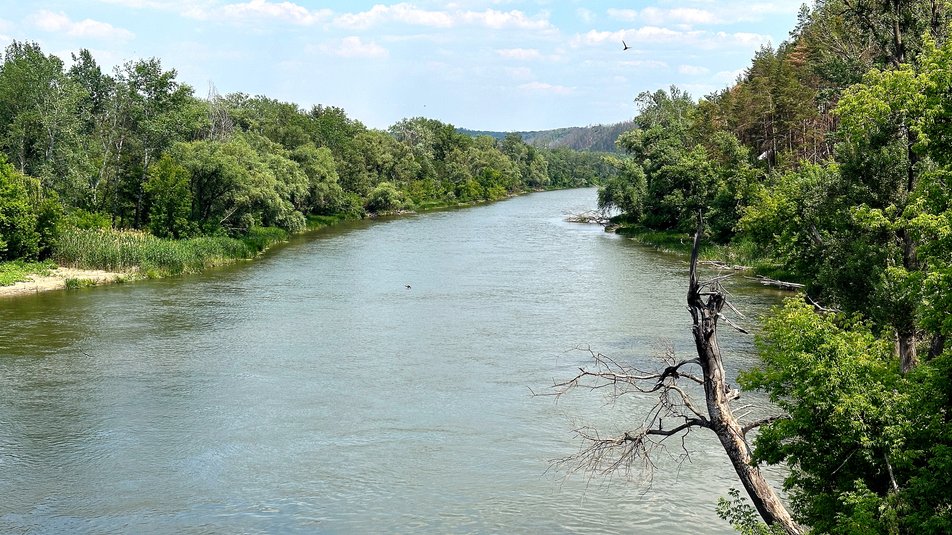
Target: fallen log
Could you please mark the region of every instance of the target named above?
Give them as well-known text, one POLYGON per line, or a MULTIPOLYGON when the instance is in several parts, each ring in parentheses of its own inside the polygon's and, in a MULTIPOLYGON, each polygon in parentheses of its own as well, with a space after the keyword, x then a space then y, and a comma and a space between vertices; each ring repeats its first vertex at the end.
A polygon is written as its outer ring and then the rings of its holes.
POLYGON ((795 291, 806 287, 804 284, 790 282, 773 279, 762 275, 758 275, 755 277, 745 277, 745 278, 756 281, 766 286, 771 286, 790 291, 795 291))

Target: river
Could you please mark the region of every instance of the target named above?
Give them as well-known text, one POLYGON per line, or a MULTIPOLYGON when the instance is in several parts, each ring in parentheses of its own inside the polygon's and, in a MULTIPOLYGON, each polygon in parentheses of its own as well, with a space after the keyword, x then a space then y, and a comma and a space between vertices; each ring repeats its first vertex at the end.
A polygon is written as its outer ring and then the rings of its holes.
MULTIPOLYGON (((551 462, 579 450, 572 429, 591 424, 608 433, 636 426, 647 401, 630 397, 614 404, 600 392, 577 391, 559 400, 531 393, 549 392, 553 382, 570 378, 589 357, 576 346, 587 346, 620 360, 648 363, 663 339, 688 356, 692 348, 685 300, 687 265, 682 258, 652 251, 595 226, 564 222, 565 214, 594 208, 595 189, 532 194, 477 207, 347 224, 299 237, 256 260, 199 275, 19 297, 0 301, 0 533, 733 533, 713 512, 718 498, 737 482, 713 435, 692 434, 690 461, 661 458, 652 483, 568 473, 553 468, 551 462)), ((721 330, 730 376, 755 362, 749 337, 721 330)), ((737 306, 755 316, 777 300, 777 294, 737 282, 732 289, 737 306)))

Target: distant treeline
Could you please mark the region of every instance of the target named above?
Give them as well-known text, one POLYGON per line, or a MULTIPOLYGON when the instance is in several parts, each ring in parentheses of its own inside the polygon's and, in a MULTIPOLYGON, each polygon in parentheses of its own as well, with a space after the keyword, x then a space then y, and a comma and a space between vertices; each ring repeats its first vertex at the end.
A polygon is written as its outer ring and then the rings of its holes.
MULTIPOLYGON (((584 127, 571 127, 540 131, 532 131, 514 132, 528 144, 537 147, 553 149, 564 148, 580 151, 609 152, 619 152, 616 141, 620 135, 634 127, 633 121, 626 121, 608 125, 596 125, 584 127)), ((474 137, 486 135, 498 139, 502 139, 511 133, 487 131, 476 131, 464 129, 458 129, 461 133, 474 137)))
POLYGON ((402 120, 385 131, 370 129, 335 106, 317 106, 305 110, 292 103, 238 93, 221 96, 212 89, 204 99, 156 59, 131 61, 106 74, 85 48, 72 56, 70 65, 31 42, 14 42, 6 48, 0 68, 0 260, 41 258, 52 255, 65 228, 146 230, 157 237, 178 239, 202 236, 241 236, 258 227, 276 227, 293 233, 306 227, 309 218, 324 216, 349 217, 495 199, 530 190, 594 185, 617 175, 619 163, 594 153, 542 148, 525 143, 519 136, 473 137, 459 133, 453 125, 421 117, 402 120))

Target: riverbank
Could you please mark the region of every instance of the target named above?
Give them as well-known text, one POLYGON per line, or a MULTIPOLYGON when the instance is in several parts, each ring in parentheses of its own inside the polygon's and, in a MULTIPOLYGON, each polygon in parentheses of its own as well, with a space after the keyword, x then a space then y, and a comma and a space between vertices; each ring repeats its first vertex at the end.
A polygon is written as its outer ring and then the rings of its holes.
POLYGON ((0 298, 32 294, 47 291, 79 288, 98 285, 125 282, 142 278, 138 271, 120 272, 113 272, 101 270, 82 269, 63 267, 57 267, 40 273, 27 274, 23 279, 10 285, 0 286, 0 298))
MULTIPOLYGON (((785 279, 793 282, 787 284, 795 284, 800 282, 795 275, 782 270, 780 266, 761 254, 755 244, 745 241, 734 243, 724 244, 702 243, 699 252, 700 262, 722 269, 747 272, 756 278, 785 279)), ((686 257, 690 256, 693 243, 693 235, 671 231, 659 231, 647 229, 639 226, 616 222, 605 229, 614 232, 643 245, 665 252, 686 257)))
MULTIPOLYGON (((271 227, 255 227, 245 236, 237 238, 207 236, 180 240, 158 238, 146 232, 105 229, 70 229, 60 236, 55 253, 55 262, 7 262, 6 267, 15 267, 16 275, 6 282, 0 277, 0 298, 26 295, 46 291, 81 288, 99 285, 198 273, 211 268, 255 258, 291 236, 285 231, 271 227)), ((448 209, 469 207, 495 202, 535 191, 528 191, 496 199, 461 203, 428 205, 419 209, 365 214, 369 218, 409 215, 448 209)), ((353 218, 342 215, 328 216, 310 216, 303 234, 334 226, 353 218)))

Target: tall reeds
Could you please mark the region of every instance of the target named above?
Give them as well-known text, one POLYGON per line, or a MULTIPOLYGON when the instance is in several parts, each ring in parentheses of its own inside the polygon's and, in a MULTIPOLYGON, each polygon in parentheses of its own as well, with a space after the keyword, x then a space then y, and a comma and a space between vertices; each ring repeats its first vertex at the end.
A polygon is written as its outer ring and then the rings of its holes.
POLYGON ((73 229, 64 230, 58 238, 52 259, 61 265, 89 269, 99 269, 118 272, 135 271, 156 276, 198 272, 208 268, 242 259, 252 258, 272 244, 286 239, 287 233, 281 229, 271 228, 252 229, 244 238, 233 238, 221 236, 202 237, 180 240, 161 239, 145 232, 95 229, 73 229))

